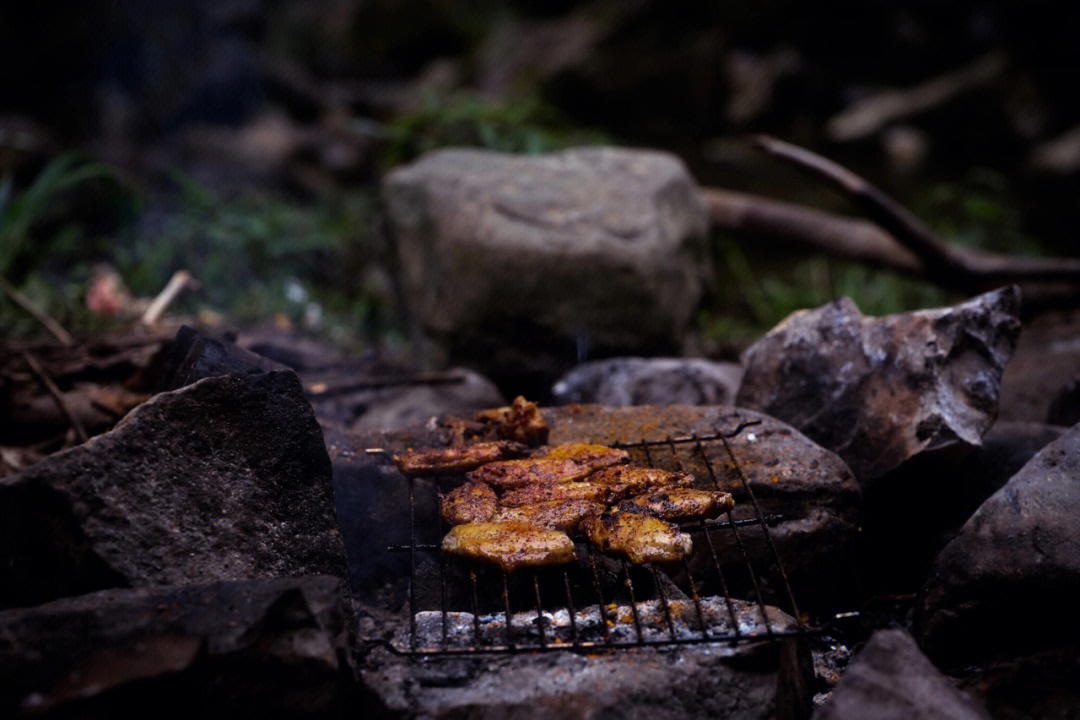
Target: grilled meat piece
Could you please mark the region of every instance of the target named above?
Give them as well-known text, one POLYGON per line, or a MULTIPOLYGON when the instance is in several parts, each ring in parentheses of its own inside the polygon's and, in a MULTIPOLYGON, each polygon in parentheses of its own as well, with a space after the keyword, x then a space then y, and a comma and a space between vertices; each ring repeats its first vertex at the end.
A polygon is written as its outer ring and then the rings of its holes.
POLYGON ((531 446, 541 445, 547 441, 549 433, 549 427, 540 412, 536 403, 528 401, 522 396, 517 396, 509 406, 476 412, 474 420, 487 423, 496 423, 499 436, 508 439, 523 442, 531 446))
POLYGON ((492 488, 484 483, 472 482, 467 482, 440 497, 440 512, 442 517, 447 523, 453 525, 488 521, 496 511, 497 505, 497 499, 496 494, 492 488))
POLYGON ((442 551, 449 553, 494 564, 508 573, 520 567, 563 564, 575 560, 574 545, 565 532, 516 522, 484 522, 456 525, 442 540, 442 551))
POLYGON ((522 456, 527 452, 527 447, 520 443, 512 441, 495 441, 463 446, 424 449, 393 456, 394 461, 400 471, 407 476, 436 475, 448 475, 461 474, 492 462, 522 456))
POLYGON ((694 484, 694 477, 690 473, 669 471, 658 469, 633 466, 614 466, 599 471, 590 476, 590 481, 609 486, 614 494, 623 497, 637 495, 656 490, 678 487, 689 488, 694 484))
POLYGON ((552 482, 529 485, 503 493, 499 500, 500 507, 512 508, 554 501, 586 500, 604 505, 608 505, 624 496, 615 495, 612 488, 606 485, 594 483, 589 479, 578 482, 552 482))
POLYGON ((603 552, 624 556, 632 563, 661 562, 672 562, 687 557, 692 549, 692 541, 689 535, 681 532, 677 526, 648 515, 615 511, 592 515, 582 520, 580 527, 590 541, 603 552))
POLYGON ((599 445, 580 443, 569 443, 546 448, 541 448, 532 457, 550 459, 570 459, 596 470, 629 462, 630 457, 627 451, 599 445))
POLYGON ((470 481, 486 483, 500 491, 511 490, 535 484, 568 483, 583 479, 592 471, 589 467, 567 459, 546 459, 527 458, 489 463, 474 470, 467 475, 470 481))
POLYGON ((591 514, 602 512, 604 508, 600 503, 583 499, 556 499, 515 507, 499 507, 490 519, 497 522, 512 521, 569 532, 575 532, 583 518, 591 514))
POLYGON ((618 509, 625 512, 646 514, 664 520, 675 522, 706 519, 714 517, 734 507, 734 501, 730 493, 719 491, 711 491, 677 487, 657 491, 633 497, 620 503, 618 509))

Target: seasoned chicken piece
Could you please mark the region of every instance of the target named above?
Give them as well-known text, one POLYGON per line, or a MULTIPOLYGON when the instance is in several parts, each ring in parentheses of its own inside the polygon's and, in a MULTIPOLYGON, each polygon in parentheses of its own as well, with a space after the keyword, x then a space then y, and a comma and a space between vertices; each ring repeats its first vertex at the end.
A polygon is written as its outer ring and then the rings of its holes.
POLYGON ((443 539, 442 548, 445 552, 494 564, 508 573, 520 567, 563 564, 575 560, 574 545, 565 532, 516 522, 484 522, 456 525, 443 539))
POLYGON ((596 470, 629 462, 630 457, 627 451, 599 445, 580 443, 569 443, 541 449, 532 456, 538 458, 570 459, 596 470))
POLYGON ((496 511, 497 503, 496 494, 492 488, 484 483, 472 482, 467 482, 440 497, 440 512, 443 519, 448 523, 453 525, 488 521, 496 511))
POLYGON ((495 521, 513 521, 570 532, 575 532, 583 518, 591 514, 602 512, 604 508, 600 503, 583 499, 556 499, 515 507, 499 507, 491 519, 495 521))
POLYGON ((632 563, 661 562, 677 561, 689 555, 692 549, 692 541, 689 535, 681 532, 677 526, 647 515, 614 511, 592 515, 581 521, 581 528, 591 542, 604 552, 624 556, 632 563))
POLYGON ((522 396, 517 396, 509 406, 477 412, 474 417, 477 421, 498 424, 497 431, 500 437, 523 442, 535 447, 546 442, 549 434, 549 427, 540 412, 536 403, 528 401, 522 396))
POLYGON ((578 482, 555 482, 530 485, 504 493, 499 500, 500 507, 512 508, 552 501, 586 500, 606 505, 616 501, 622 497, 613 493, 613 489, 608 486, 595 483, 588 479, 578 482))
POLYGON ((618 507, 620 511, 646 514, 664 520, 675 522, 705 519, 712 518, 734 507, 734 501, 730 493, 719 491, 710 491, 675 487, 633 497, 620 503, 618 507))
POLYGON ((474 470, 467 475, 470 481, 486 483, 500 491, 511 490, 535 484, 560 483, 568 483, 583 479, 592 472, 589 467, 567 459, 543 459, 527 458, 516 460, 509 460, 490 463, 474 470))
POLYGON ((614 493, 623 497, 636 495, 655 490, 679 487, 689 488, 693 485, 694 477, 690 473, 669 471, 658 469, 633 466, 614 466, 599 471, 590 476, 590 481, 611 487, 614 493))
POLYGON ((520 443, 511 441, 495 441, 463 446, 424 449, 393 456, 394 461, 400 471, 407 476, 461 474, 492 462, 522 456, 527 452, 527 447, 520 443))

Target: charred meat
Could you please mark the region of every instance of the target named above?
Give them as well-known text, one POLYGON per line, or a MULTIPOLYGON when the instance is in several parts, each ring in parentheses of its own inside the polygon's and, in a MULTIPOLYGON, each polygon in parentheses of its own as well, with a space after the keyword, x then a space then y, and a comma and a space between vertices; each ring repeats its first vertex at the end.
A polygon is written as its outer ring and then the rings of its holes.
POLYGON ((406 476, 439 475, 448 475, 461 474, 493 462, 521 456, 527 452, 527 447, 521 443, 503 440, 455 447, 422 449, 393 456, 393 459, 399 470, 406 476))
POLYGON ((590 474, 592 468, 568 459, 547 459, 528 458, 524 459, 500 461, 484 465, 468 473, 469 480, 475 482, 485 482, 499 491, 512 490, 538 484, 571 483, 582 479, 590 474))
POLYGON ((602 512, 604 507, 596 502, 584 499, 556 499, 515 507, 499 507, 491 519, 495 521, 512 521, 569 532, 576 532, 581 521, 586 516, 602 512))
POLYGON ((692 487, 695 478, 689 473, 668 471, 659 469, 633 466, 614 466, 596 472, 590 477, 590 481, 609 486, 614 494, 625 497, 642 494, 647 492, 678 487, 687 488, 692 487))
POLYGON ((500 437, 525 443, 531 446, 541 445, 548 441, 549 427, 542 416, 536 403, 528 401, 522 396, 517 396, 509 406, 481 411, 474 415, 475 420, 485 423, 495 423, 500 437))
POLYGON ((565 502, 573 500, 586 500, 608 506, 622 497, 614 494, 611 487, 593 482, 588 479, 578 482, 553 482, 529 485, 504 493, 499 500, 500 507, 512 508, 547 502, 565 502))
POLYGON ((540 458, 563 459, 570 459, 596 470, 629 462, 630 457, 627 451, 599 445, 580 443, 568 443, 539 450, 533 457, 540 458))
POLYGON ((443 538, 442 551, 494 564, 508 573, 522 567, 564 564, 575 560, 574 545, 565 532, 516 522, 486 522, 457 525, 443 538))
POLYGON ((648 515, 615 511, 590 516, 581 521, 581 528, 591 542, 603 552, 626 557, 631 563, 672 562, 688 557, 692 549, 692 542, 689 535, 681 532, 677 526, 648 515))
POLYGON ((624 512, 645 514, 664 520, 675 522, 709 519, 734 508, 734 501, 730 493, 719 491, 711 491, 677 487, 657 491, 633 497, 620 503, 619 510, 624 512))
POLYGON ((489 520, 496 511, 497 499, 495 492, 491 487, 485 484, 476 482, 468 482, 452 490, 440 498, 440 514, 447 523, 452 525, 483 522, 489 520))

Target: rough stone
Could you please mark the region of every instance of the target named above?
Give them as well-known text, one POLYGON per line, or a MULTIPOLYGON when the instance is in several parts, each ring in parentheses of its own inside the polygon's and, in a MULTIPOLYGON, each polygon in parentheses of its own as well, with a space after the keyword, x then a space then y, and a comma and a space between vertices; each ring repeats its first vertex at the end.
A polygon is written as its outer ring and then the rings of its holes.
POLYGON ((536 389, 541 393, 585 351, 594 356, 645 352, 652 354, 677 349, 702 293, 705 270, 707 215, 686 167, 672 155, 615 148, 583 148, 530 158, 462 148, 435 152, 388 174, 382 186, 388 232, 396 254, 402 298, 420 336, 433 342, 437 353, 479 369, 501 385, 508 380, 542 382, 536 389))
POLYGON ((760 646, 757 653, 735 652, 726 646, 708 645, 665 650, 635 649, 585 655, 563 652, 479 659, 443 659, 426 664, 409 663, 380 650, 372 654, 362 675, 365 682, 391 710, 433 720, 466 717, 486 720, 558 718, 573 720, 602 717, 653 720, 696 718, 805 718, 804 703, 792 703, 783 695, 800 682, 793 675, 793 663, 784 661, 784 646, 760 646))
POLYGON ((988 720, 989 716, 977 703, 960 692, 933 665, 919 649, 911 635, 903 630, 880 630, 873 635, 856 657, 825 703, 814 715, 814 720, 861 720, 865 718, 880 720, 919 718, 930 720, 988 720))
POLYGON ((1019 330, 1017 289, 1013 286, 987 293, 955 306, 873 318, 863 316, 851 300, 844 298, 817 309, 795 312, 749 349, 742 360, 746 369, 735 401, 738 405, 758 409, 792 424, 812 439, 842 456, 864 486, 916 454, 938 451, 959 453, 980 444, 982 435, 996 418, 1002 372, 1016 345, 1019 330))
POLYGON ((0 715, 96 718, 141 716, 164 717, 222 717, 326 714, 345 705, 355 690, 356 670, 352 654, 352 627, 341 579, 324 576, 225 582, 197 585, 109 590, 64 599, 31 608, 0 611, 0 715))
POLYGON ((574 368, 553 384, 552 393, 555 404, 580 403, 593 403, 611 406, 655 405, 727 405, 732 403, 742 372, 741 366, 735 363, 683 358, 615 358, 585 363, 574 368))
POLYGON ((418 385, 393 387, 370 392, 363 399, 363 412, 356 421, 355 427, 389 430, 423 423, 436 416, 445 414, 468 416, 478 410, 506 405, 506 400, 495 385, 483 375, 461 368, 448 370, 447 375, 457 375, 462 378, 462 382, 432 385, 418 385))
POLYGON ((1080 428, 1073 428, 1045 447, 1000 489, 981 505, 937 558, 918 606, 922 645, 930 656, 946 666, 984 659, 997 654, 1038 651, 1073 643, 1080 634, 1080 619, 1075 610, 1075 600, 1080 592, 1080 492, 1080 428))
POLYGON ((295 375, 288 371, 206 379, 177 391, 159 394, 132 411, 116 428, 78 447, 52 456, 19 475, 0 481, 0 606, 22 606, 112 587, 165 585, 305 574, 347 576, 345 554, 335 517, 330 465, 320 429, 295 375))

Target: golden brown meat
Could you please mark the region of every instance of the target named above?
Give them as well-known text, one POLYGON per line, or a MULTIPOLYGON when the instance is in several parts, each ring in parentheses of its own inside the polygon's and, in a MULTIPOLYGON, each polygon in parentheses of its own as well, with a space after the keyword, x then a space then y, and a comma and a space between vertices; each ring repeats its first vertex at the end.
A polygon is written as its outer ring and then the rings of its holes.
POLYGON ((583 479, 592 471, 589 467, 567 459, 543 459, 527 458, 489 463, 470 472, 467 476, 470 481, 486 483, 500 491, 511 490, 535 484, 558 483, 568 483, 583 479))
POLYGON ((494 564, 508 573, 521 567, 564 564, 575 560, 574 545, 565 532, 516 522, 486 522, 457 525, 443 538, 442 551, 449 553, 494 564))
POLYGON ((499 507, 519 507, 553 501, 587 500, 604 505, 610 504, 621 498, 613 493, 612 488, 587 479, 579 482, 554 482, 529 485, 504 493, 499 499, 499 507))
POLYGON ((602 512, 604 508, 600 503, 583 499, 558 499, 539 502, 534 504, 515 507, 499 507, 491 518, 492 521, 512 521, 569 532, 575 532, 583 518, 589 515, 602 512))
POLYGON ((596 470, 629 462, 629 453, 624 450, 611 448, 606 446, 581 443, 569 443, 541 449, 532 457, 540 458, 563 459, 570 459, 596 470))
POLYGON ((452 525, 467 523, 483 522, 489 520, 496 511, 497 505, 497 499, 496 494, 492 488, 486 484, 474 482, 467 482, 440 497, 440 512, 443 519, 448 523, 452 525))
POLYGON ((619 510, 634 513, 643 513, 663 520, 677 522, 712 518, 734 507, 734 501, 730 493, 719 491, 710 491, 676 487, 657 491, 633 497, 620 503, 619 510))
POLYGON ((690 473, 669 471, 658 469, 633 466, 614 466, 599 471, 590 476, 590 481, 609 486, 614 494, 622 497, 636 495, 656 490, 678 487, 692 487, 695 478, 690 473))
POLYGON ((689 535, 681 532, 677 526, 647 515, 614 511, 590 516, 581 521, 581 528, 591 542, 604 552, 624 556, 632 563, 661 562, 677 561, 689 555, 692 549, 692 542, 689 535))
POLYGON ((520 443, 511 441, 495 441, 455 447, 422 449, 393 456, 394 461, 400 471, 407 476, 436 475, 448 475, 461 474, 492 462, 522 456, 527 452, 527 447, 520 443))

